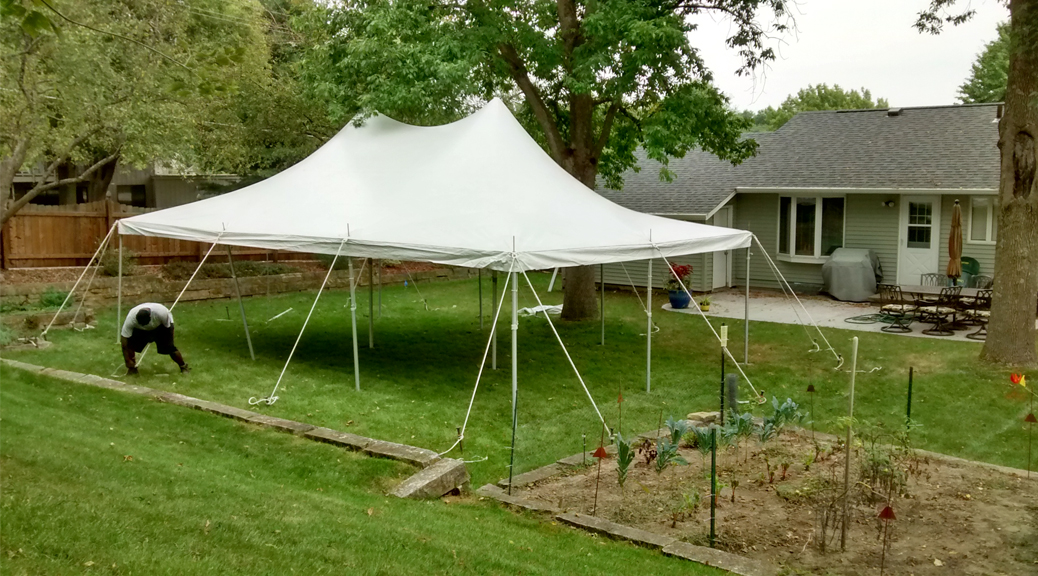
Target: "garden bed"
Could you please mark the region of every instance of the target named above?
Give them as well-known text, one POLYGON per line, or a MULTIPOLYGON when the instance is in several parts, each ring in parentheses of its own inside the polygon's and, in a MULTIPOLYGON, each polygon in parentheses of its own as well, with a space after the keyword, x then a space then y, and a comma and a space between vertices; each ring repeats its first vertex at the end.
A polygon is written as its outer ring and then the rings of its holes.
MULTIPOLYGON (((795 573, 878 574, 883 546, 883 523, 877 515, 889 502, 897 518, 889 523, 885 566, 888 574, 1034 574, 1038 569, 1038 473, 1032 480, 988 466, 915 452, 904 443, 905 435, 867 430, 852 459, 850 504, 846 551, 840 551, 840 518, 845 457, 842 443, 832 437, 788 429, 763 444, 752 434, 718 451, 717 548, 788 568, 795 573)), ((619 484, 615 452, 603 460, 595 505, 597 466, 579 467, 521 490, 517 495, 565 511, 595 514, 608 520, 701 545, 709 545, 710 505, 710 455, 695 448, 697 435, 689 431, 677 452, 689 465, 670 465, 657 474, 657 462, 645 448, 636 451, 622 492, 619 484)))

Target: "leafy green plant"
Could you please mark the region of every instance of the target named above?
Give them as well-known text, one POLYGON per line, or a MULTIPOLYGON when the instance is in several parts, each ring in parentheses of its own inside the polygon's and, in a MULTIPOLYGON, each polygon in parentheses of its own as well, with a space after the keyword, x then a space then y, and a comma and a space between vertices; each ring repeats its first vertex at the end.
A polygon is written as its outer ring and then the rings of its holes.
POLYGON ((770 418, 765 418, 765 419, 762 425, 756 429, 756 435, 760 443, 764 444, 775 437, 778 433, 778 429, 770 418))
POLYGON ((799 405, 788 397, 785 402, 780 405, 777 397, 773 397, 772 404, 774 410, 773 419, 775 427, 779 431, 787 425, 796 425, 802 423, 806 417, 799 409, 799 405))
POLYGON ((700 427, 692 426, 691 431, 694 438, 693 447, 699 450, 699 451, 704 458, 710 453, 712 444, 711 431, 711 427, 700 427))
POLYGON ((635 458, 636 451, 632 446, 631 441, 623 438, 621 434, 617 433, 616 437, 617 449, 617 466, 618 480, 622 493, 628 475, 629 469, 635 458))
POLYGON ((671 442, 676 445, 678 445, 683 437, 688 431, 688 422, 680 419, 676 420, 671 417, 667 419, 665 424, 670 432, 671 442))
MULTIPOLYGON (((118 250, 108 249, 100 258, 101 273, 106 276, 115 277, 119 275, 119 263, 120 259, 118 250)), ((137 270, 137 254, 131 250, 125 249, 122 252, 122 276, 131 276, 135 274, 137 270)))
MULTIPOLYGON (((62 291, 50 285, 44 292, 40 294, 39 301, 41 308, 58 308, 64 303, 69 294, 67 291, 62 291)), ((69 303, 75 302, 75 298, 70 298, 69 303)))
POLYGON ((659 476, 669 465, 688 465, 688 463, 678 452, 679 444, 672 441, 672 438, 659 438, 656 443, 657 455, 655 462, 655 471, 659 476))

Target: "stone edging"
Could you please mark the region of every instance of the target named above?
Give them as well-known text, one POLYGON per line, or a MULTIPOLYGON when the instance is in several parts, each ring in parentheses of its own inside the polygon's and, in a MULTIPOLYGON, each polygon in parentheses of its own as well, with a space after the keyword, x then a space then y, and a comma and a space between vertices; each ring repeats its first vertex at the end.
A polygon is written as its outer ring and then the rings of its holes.
POLYGON ((218 403, 93 375, 39 366, 8 359, 0 359, 1 362, 11 367, 52 377, 61 380, 145 396, 164 402, 200 410, 279 431, 301 436, 310 440, 327 443, 373 456, 401 461, 423 469, 400 484, 391 493, 399 497, 422 498, 435 498, 468 484, 469 475, 462 461, 453 459, 441 458, 435 451, 392 442, 368 438, 327 428, 258 413, 218 403), (443 492, 433 493, 442 488, 443 492))

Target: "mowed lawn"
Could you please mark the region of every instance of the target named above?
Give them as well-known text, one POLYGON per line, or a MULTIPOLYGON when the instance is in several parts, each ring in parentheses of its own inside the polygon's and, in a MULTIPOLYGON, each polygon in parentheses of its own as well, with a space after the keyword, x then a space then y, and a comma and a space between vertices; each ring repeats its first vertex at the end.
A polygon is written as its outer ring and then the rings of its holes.
POLYGON ((2 367, 0 394, 0 573, 14 575, 75 574, 147 575, 214 574, 503 574, 720 574, 710 569, 508 511, 491 502, 472 497, 451 501, 420 502, 384 496, 386 490, 415 470, 401 463, 361 456, 330 446, 135 396, 62 382, 2 367))
MULTIPOLYGON (((272 406, 260 405, 253 410, 364 435, 442 451, 451 446, 464 419, 487 340, 490 321, 490 281, 484 277, 485 327, 480 331, 476 279, 419 284, 428 310, 413 285, 384 287, 381 317, 376 319, 375 349, 367 349, 367 289, 358 290, 361 392, 354 391, 348 292, 334 291, 323 294, 272 406)), ((967 458, 1023 468, 1026 463, 1025 402, 1010 396, 1009 370, 980 363, 980 344, 827 329, 825 334, 841 354, 849 355, 851 337, 860 337, 855 406, 856 419, 893 427, 904 426, 908 370, 914 366, 913 419, 920 426, 913 433, 915 446, 967 458)), ((619 427, 617 395, 623 389, 623 433, 655 429, 663 418, 716 408, 720 367, 718 343, 699 317, 656 310, 651 394, 645 392, 645 314, 631 290, 607 293, 606 344, 601 346, 599 322, 556 324, 610 428, 619 427)), ((140 384, 247 408, 249 398, 269 395, 311 305, 315 292, 245 299, 258 360, 250 361, 235 301, 182 302, 175 310, 178 344, 194 371, 182 377, 171 360, 151 352, 142 364, 140 384)), ((519 320, 519 405, 516 472, 525 471, 581 451, 584 434, 590 450, 598 444, 602 430, 586 395, 543 318, 524 317, 519 320)), ((800 326, 752 322, 749 378, 770 397, 791 398, 810 410, 809 384, 815 386, 813 418, 819 429, 837 431, 837 419, 846 415, 850 361, 839 371, 831 354, 809 351, 812 347, 800 326)), ((510 319, 505 311, 501 319, 497 371, 486 366, 468 426, 463 453, 476 486, 507 476, 510 440, 510 319)), ((124 372, 115 336, 115 310, 98 310, 98 329, 82 332, 53 330, 51 350, 10 353, 10 357, 28 362, 107 376, 124 372)), ((547 274, 530 274, 545 303, 560 303, 561 293, 546 294, 547 274)), ((742 358, 742 322, 730 321, 733 353, 742 358)), ((519 298, 521 308, 538 304, 522 281, 519 298)))

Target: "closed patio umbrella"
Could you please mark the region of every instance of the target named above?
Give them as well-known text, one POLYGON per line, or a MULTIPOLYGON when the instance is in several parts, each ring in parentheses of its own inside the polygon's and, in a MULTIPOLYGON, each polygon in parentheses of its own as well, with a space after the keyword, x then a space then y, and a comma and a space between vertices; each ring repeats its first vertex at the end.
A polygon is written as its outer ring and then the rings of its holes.
POLYGON ((947 266, 946 275, 954 281, 962 275, 962 217, 961 208, 958 200, 956 200, 953 207, 948 249, 949 260, 947 266))

